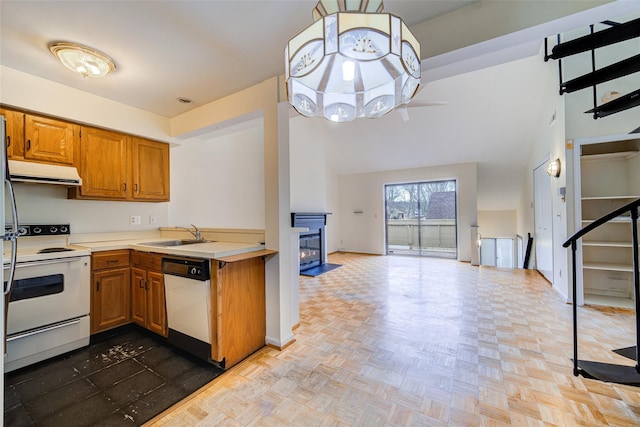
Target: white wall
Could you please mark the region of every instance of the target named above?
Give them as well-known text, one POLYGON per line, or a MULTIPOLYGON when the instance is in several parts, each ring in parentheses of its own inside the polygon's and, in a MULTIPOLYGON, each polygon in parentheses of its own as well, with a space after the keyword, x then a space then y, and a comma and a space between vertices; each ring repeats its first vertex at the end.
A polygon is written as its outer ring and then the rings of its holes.
POLYGON ((339 250, 340 231, 339 223, 339 184, 337 175, 333 171, 328 159, 327 133, 320 119, 311 119, 300 117, 290 119, 290 165, 291 187, 291 212, 328 212, 332 213, 327 218, 326 236, 327 251, 330 253, 339 250))
POLYGON ((327 178, 327 211, 334 213, 327 217, 327 249, 328 253, 335 252, 341 249, 340 240, 341 233, 342 231, 340 225, 340 183, 338 175, 329 169, 329 172, 327 178))
POLYGON ((327 155, 326 132, 318 120, 300 117, 290 118, 290 160, 291 182, 291 207, 293 212, 327 212, 327 174, 327 155))
POLYGON ((169 122, 167 118, 154 114, 98 96, 0 65, 0 102, 8 105, 78 122, 168 142, 177 142, 168 136, 169 122))
POLYGON ((168 226, 168 203, 119 202, 78 200, 68 200, 66 187, 42 184, 35 184, 15 183, 16 202, 19 214, 19 219, 21 224, 46 223, 71 223, 71 233, 90 233, 124 231, 138 231, 156 229, 160 226, 168 226), (131 215, 140 215, 142 221, 142 225, 131 225, 129 220, 131 215), (157 221, 156 225, 149 225, 149 219, 150 215, 155 215, 157 221))
MULTIPOLYGON (((552 227, 553 262, 553 287, 565 300, 568 294, 568 252, 561 246, 567 236, 567 206, 558 195, 559 188, 566 187, 567 179, 567 161, 565 153, 565 98, 558 94, 558 64, 550 60, 543 69, 546 74, 546 84, 540 88, 540 95, 543 99, 542 106, 538 119, 539 123, 533 136, 533 145, 525 175, 526 180, 522 190, 518 211, 517 226, 517 234, 521 235, 526 243, 528 233, 534 234, 534 212, 533 171, 546 158, 554 159, 559 158, 561 162, 561 174, 559 178, 553 178, 549 177, 551 184, 553 222, 552 227)), ((529 268, 535 268, 535 248, 532 248, 529 268)), ((543 52, 540 52, 540 61, 542 61, 543 52)))
POLYGON ((169 208, 169 225, 184 225, 193 224, 204 227, 265 229, 264 176, 264 146, 262 125, 206 141, 191 141, 171 149, 171 202, 169 208))
POLYGON ((511 238, 515 240, 516 232, 516 221, 517 215, 515 210, 496 210, 494 211, 478 211, 478 220, 479 232, 483 238, 487 237, 496 238, 511 238))
POLYGON ((379 172, 363 174, 343 175, 339 177, 339 209, 341 237, 339 247, 346 251, 376 254, 384 254, 384 184, 456 179, 457 183, 457 215, 458 261, 470 261, 471 255, 470 226, 477 223, 477 167, 475 163, 462 164, 379 172), (353 213, 360 210, 363 213, 353 213))

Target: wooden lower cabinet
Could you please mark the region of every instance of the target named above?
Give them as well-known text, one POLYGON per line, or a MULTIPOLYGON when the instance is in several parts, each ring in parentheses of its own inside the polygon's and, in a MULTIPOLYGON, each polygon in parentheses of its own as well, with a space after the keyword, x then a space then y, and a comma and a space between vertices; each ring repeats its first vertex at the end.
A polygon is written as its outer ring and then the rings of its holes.
POLYGON ((219 260, 212 260, 211 306, 212 310, 212 359, 218 362, 224 362, 224 367, 227 368, 234 365, 265 345, 266 327, 265 274, 265 262, 262 256, 230 262, 219 260))
MULTIPOLYGON (((265 345, 266 327, 265 270, 265 256, 276 252, 266 250, 259 253, 244 254, 211 261, 210 315, 211 341, 211 359, 225 368, 233 366, 265 345)), ((137 251, 119 250, 92 253, 91 334, 132 322, 164 337, 168 335, 164 275, 161 270, 163 254, 137 251)))
POLYGON ((131 282, 131 319, 136 323, 160 335, 166 337, 168 331, 167 324, 164 281, 164 276, 161 270, 161 264, 162 254, 157 254, 134 251, 132 255, 131 282))
POLYGON ((120 250, 92 253, 92 262, 91 320, 91 334, 110 329, 130 322, 130 283, 129 250, 120 250))

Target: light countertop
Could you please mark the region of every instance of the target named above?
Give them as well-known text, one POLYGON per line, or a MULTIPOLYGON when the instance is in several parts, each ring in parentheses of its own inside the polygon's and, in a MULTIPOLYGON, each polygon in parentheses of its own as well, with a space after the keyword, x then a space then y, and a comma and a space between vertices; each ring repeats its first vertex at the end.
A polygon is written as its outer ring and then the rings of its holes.
POLYGON ((161 241, 166 241, 171 239, 163 238, 135 239, 129 240, 117 240, 75 243, 75 246, 80 246, 88 249, 92 252, 123 249, 132 249, 140 251, 150 252, 181 256, 215 259, 236 255, 257 251, 265 249, 265 245, 258 243, 214 242, 210 242, 191 244, 179 246, 152 246, 145 244, 161 241))

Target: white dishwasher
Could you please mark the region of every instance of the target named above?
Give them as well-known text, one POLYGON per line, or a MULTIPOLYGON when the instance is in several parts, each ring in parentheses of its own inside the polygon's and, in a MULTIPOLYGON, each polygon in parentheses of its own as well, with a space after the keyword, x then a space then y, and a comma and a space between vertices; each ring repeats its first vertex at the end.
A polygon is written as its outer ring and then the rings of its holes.
POLYGON ((210 288, 210 259, 205 259, 178 257, 162 257, 162 270, 164 274, 167 313, 168 333, 167 341, 171 344, 196 356, 211 363, 211 323, 210 288))

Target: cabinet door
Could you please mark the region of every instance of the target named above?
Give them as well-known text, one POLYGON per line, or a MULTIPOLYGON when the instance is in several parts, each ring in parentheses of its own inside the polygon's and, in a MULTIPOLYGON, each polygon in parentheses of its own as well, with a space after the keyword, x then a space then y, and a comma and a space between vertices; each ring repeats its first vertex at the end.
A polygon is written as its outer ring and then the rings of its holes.
POLYGON ((130 195, 128 137, 122 134, 93 128, 83 127, 81 131, 80 150, 80 173, 83 183, 80 192, 81 197, 93 197, 107 199, 125 199, 130 195))
POLYGON ((147 294, 147 328, 156 333, 166 337, 167 335, 166 309, 165 302, 164 281, 164 277, 162 273, 153 271, 147 273, 147 281, 148 285, 147 294))
POLYGON ((131 267, 131 319, 136 323, 142 326, 146 326, 147 299, 146 282, 146 271, 136 267, 131 267))
POLYGON ((133 199, 160 201, 169 201, 169 172, 170 168, 169 161, 169 148, 168 144, 148 140, 140 138, 132 137, 133 179, 133 199))
POLYGON ((27 114, 25 117, 25 159, 67 165, 74 165, 74 153, 76 145, 76 139, 79 135, 79 127, 74 124, 27 114))
POLYGON ((130 277, 129 268, 121 268, 117 269, 111 269, 95 272, 93 276, 93 292, 91 316, 91 332, 93 333, 108 329, 117 326, 128 323, 130 319, 130 277))
POLYGON ((6 136, 7 158, 15 160, 24 160, 24 113, 11 110, 1 109, 0 107, 0 115, 4 115, 6 120, 6 136))
POLYGON ((261 257, 257 257, 235 262, 228 262, 221 270, 218 266, 217 274, 214 278, 214 285, 216 290, 217 322, 222 322, 214 328, 218 333, 219 355, 225 358, 227 367, 232 366, 265 345, 266 325, 265 274, 264 262, 261 257))

